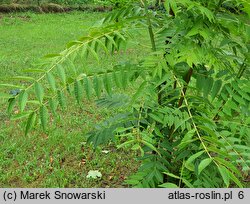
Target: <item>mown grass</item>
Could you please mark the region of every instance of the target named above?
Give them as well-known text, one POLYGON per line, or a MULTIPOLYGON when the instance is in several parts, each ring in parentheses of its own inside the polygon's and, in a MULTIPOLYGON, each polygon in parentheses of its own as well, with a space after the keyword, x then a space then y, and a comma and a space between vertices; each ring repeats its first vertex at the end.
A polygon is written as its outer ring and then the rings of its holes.
MULTIPOLYGON (((117 150, 112 144, 108 146, 99 148, 95 151, 89 146, 85 144, 86 139, 85 135, 94 125, 110 115, 110 110, 97 108, 93 101, 85 101, 80 107, 70 98, 68 109, 61 115, 61 119, 54 124, 51 117, 51 124, 49 130, 44 134, 39 127, 26 137, 24 135, 22 122, 18 121, 14 122, 10 121, 5 111, 5 106, 6 102, 0 100, 0 187, 122 187, 126 186, 123 182, 126 177, 136 170, 137 166, 134 153, 129 152, 125 150, 117 150), (99 170, 104 176, 98 180, 90 180, 85 178, 89 170, 99 170), (102 151, 107 149, 108 153, 102 151)), ((86 13, 77 12, 68 14, 44 14, 22 13, 16 14, 0 15, 0 81, 10 76, 22 75, 22 70, 32 67, 40 57, 46 54, 59 52, 65 48, 65 44, 72 39, 76 39, 86 33, 88 29, 98 19, 100 19, 106 14, 102 13, 86 13)), ((134 60, 137 56, 134 50, 130 49, 129 56, 117 56, 117 58, 126 59, 129 57, 134 60)), ((111 62, 107 61, 103 63, 107 65, 111 62)))

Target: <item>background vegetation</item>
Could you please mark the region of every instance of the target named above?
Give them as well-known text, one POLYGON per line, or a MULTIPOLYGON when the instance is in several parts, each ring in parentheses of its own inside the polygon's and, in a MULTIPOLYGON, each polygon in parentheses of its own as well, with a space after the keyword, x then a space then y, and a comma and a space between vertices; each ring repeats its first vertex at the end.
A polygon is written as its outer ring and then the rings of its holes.
POLYGON ((61 5, 78 5, 93 4, 97 4, 101 6, 104 5, 113 5, 117 3, 122 3, 127 1, 117 0, 0 0, 0 4, 14 4, 12 3, 19 4, 32 5, 36 5, 41 6, 39 5, 44 4, 53 3, 61 5))
POLYGON ((27 4, 40 5, 44 3, 53 3, 65 5, 73 5, 77 4, 76 5, 89 3, 93 3, 95 1, 93 0, 1 0, 0 3, 4 3, 9 4, 14 3, 23 4, 27 4))

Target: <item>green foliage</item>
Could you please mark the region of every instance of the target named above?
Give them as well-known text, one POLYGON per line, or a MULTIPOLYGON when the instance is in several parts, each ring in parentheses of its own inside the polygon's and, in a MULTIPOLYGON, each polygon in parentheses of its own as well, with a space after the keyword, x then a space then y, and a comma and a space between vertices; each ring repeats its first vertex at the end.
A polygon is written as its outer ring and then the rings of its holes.
POLYGON ((18 98, 20 114, 14 116, 14 120, 28 117, 26 129, 26 135, 35 124, 35 114, 39 114, 42 128, 47 129, 47 102, 50 106, 50 112, 57 116, 56 100, 64 110, 67 106, 66 99, 73 87, 76 100, 80 104, 83 97, 91 99, 94 93, 100 98, 105 92, 108 96, 99 100, 99 104, 116 108, 119 113, 105 121, 89 134, 88 141, 96 146, 112 141, 120 148, 128 148, 138 152, 142 155, 138 158, 142 164, 137 173, 128 179, 127 183, 136 187, 228 187, 235 186, 242 187, 241 179, 249 172, 250 155, 249 140, 250 91, 249 74, 249 26, 248 5, 243 1, 226 1, 233 3, 240 12, 233 12, 225 6, 223 1, 213 1, 171 0, 164 3, 165 11, 149 11, 147 1, 140 1, 137 6, 126 7, 115 11, 100 22, 98 26, 91 29, 88 35, 68 44, 67 49, 60 53, 46 56, 43 66, 45 71, 36 80, 32 80, 27 88, 23 88, 21 93, 9 99, 9 113, 13 108, 13 101, 18 98), (78 58, 85 59, 90 58, 100 63, 105 56, 114 54, 141 30, 148 30, 152 51, 142 58, 138 64, 129 63, 115 66, 104 72, 94 70, 90 73, 86 73, 81 70, 75 71, 65 63, 74 64, 74 60, 78 58), (117 103, 117 96, 113 93, 130 86, 137 87, 134 95, 128 96, 124 103, 117 103), (35 107, 27 106, 28 98, 36 97, 39 102, 35 107), (33 86, 35 91, 34 96, 31 90, 33 86))
POLYGON ((120 8, 124 6, 128 5, 136 1, 137 0, 93 0, 94 3, 98 5, 109 6, 114 6, 116 8, 120 8))
POLYGON ((54 3, 62 5, 78 5, 90 3, 93 3, 94 0, 0 0, 0 4, 2 3, 7 4, 5 3, 9 4, 11 3, 28 4, 35 4, 40 5, 46 3, 54 3))

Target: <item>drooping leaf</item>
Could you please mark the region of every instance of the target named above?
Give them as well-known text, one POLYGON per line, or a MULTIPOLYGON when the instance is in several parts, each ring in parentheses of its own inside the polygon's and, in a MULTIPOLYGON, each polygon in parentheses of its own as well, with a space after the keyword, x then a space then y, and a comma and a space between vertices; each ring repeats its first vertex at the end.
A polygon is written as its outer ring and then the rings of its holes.
POLYGON ((229 171, 226 167, 219 165, 218 168, 219 171, 223 179, 223 180, 226 185, 226 187, 228 187, 230 183, 230 176, 229 171))
POLYGON ((66 76, 64 68, 63 69, 62 65, 57 65, 57 71, 61 80, 64 85, 66 85, 66 76))
POLYGON ((108 94, 111 95, 112 89, 112 85, 110 77, 106 72, 103 79, 104 86, 108 94))
POLYGON ((19 101, 18 99, 19 104, 20 112, 23 112, 27 103, 28 99, 28 93, 26 91, 22 91, 19 95, 19 101))
POLYGON ((72 41, 67 44, 67 48, 71 48, 73 46, 82 44, 82 42, 80 41, 72 41))
POLYGON ((122 88, 125 90, 127 88, 128 80, 128 72, 125 71, 121 71, 122 76, 121 74, 122 78, 122 88))
POLYGON ((216 97, 220 90, 222 85, 222 80, 216 80, 214 84, 212 89, 211 96, 211 97, 213 101, 215 97, 216 97))
POLYGON ((207 133, 215 139, 219 139, 218 138, 216 131, 215 131, 208 127, 203 125, 200 125, 198 126, 200 130, 201 129, 207 133))
POLYGON ((239 104, 244 105, 245 103, 244 99, 240 96, 236 94, 234 94, 232 95, 236 102, 237 101, 239 104))
POLYGON ((34 86, 35 89, 35 93, 37 98, 40 103, 44 102, 43 101, 44 95, 44 89, 40 83, 36 82, 34 86))
POLYGON ((160 155, 160 154, 156 147, 152 144, 147 141, 143 140, 141 142, 152 150, 156 152, 160 155))
POLYGON ((101 40, 97 39, 96 41, 100 47, 102 47, 106 54, 109 54, 109 52, 107 48, 103 42, 101 40))
POLYGON ((12 112, 14 108, 16 100, 15 98, 11 98, 10 100, 9 98, 9 104, 7 109, 7 113, 10 115, 12 112))
POLYGON ((49 84, 51 88, 55 93, 56 89, 56 82, 54 77, 52 73, 48 72, 47 74, 46 72, 46 76, 49 84))
POLYGON ((133 96, 131 100, 131 103, 133 103, 142 95, 145 88, 147 84, 147 81, 143 81, 145 82, 141 83, 140 87, 138 88, 136 92, 133 96))
POLYGON ((34 81, 36 80, 32 77, 24 76, 16 76, 8 78, 11 80, 16 80, 29 81, 34 81))
POLYGON ((99 58, 97 53, 91 46, 87 46, 88 51, 89 51, 96 60, 99 64, 99 58))
POLYGON ((29 116, 31 112, 32 111, 27 111, 25 112, 21 112, 17 114, 15 114, 11 116, 11 120, 17 120, 22 119, 29 116))
POLYGON ((5 87, 9 88, 22 89, 23 87, 19 85, 7 84, 0 84, 0 89, 2 87, 7 88, 5 87))
POLYGON ((195 133, 195 130, 193 129, 189 131, 184 135, 184 136, 180 144, 179 143, 179 148, 182 149, 186 147, 188 145, 194 141, 193 139, 192 139, 195 133))
POLYGON ((92 84, 89 78, 88 77, 84 77, 84 80, 83 81, 86 94, 86 95, 89 100, 91 98, 92 90, 92 84))
POLYGON ((52 114, 56 117, 57 116, 56 112, 58 104, 58 102, 57 102, 52 98, 49 99, 49 104, 52 114))
POLYGON ((160 114, 154 113, 149 113, 149 116, 156 121, 162 124, 164 124, 164 122, 162 114, 158 113, 160 114))
POLYGON ((122 77, 121 72, 113 72, 113 76, 115 83, 118 88, 122 88, 122 77))
POLYGON ((93 83, 96 94, 99 99, 101 97, 102 85, 101 80, 96 76, 94 76, 93 83))
POLYGON ((236 165, 232 164, 232 162, 226 160, 219 157, 214 157, 215 161, 223 165, 228 167, 231 171, 235 173, 236 175, 241 176, 241 174, 240 170, 236 167, 234 166, 236 165))
POLYGON ((36 114, 37 113, 34 112, 30 113, 30 114, 27 121, 25 130, 25 134, 26 136, 33 127, 35 123, 36 119, 36 114))
POLYGON ((170 11, 172 10, 174 15, 176 15, 176 14, 178 10, 177 11, 178 8, 175 0, 167 0, 169 1, 165 1, 164 6, 166 10, 167 14, 172 14, 170 11))
POLYGON ((203 94, 206 98, 207 97, 213 86, 213 83, 214 81, 212 77, 207 77, 209 78, 205 79, 205 81, 203 85, 203 94))
POLYGON ((204 150, 200 151, 189 157, 185 163, 185 167, 191 171, 194 171, 194 166, 193 161, 199 157, 204 153, 204 150))
POLYGON ((40 117, 41 125, 44 131, 46 130, 48 121, 48 111, 46 107, 47 106, 42 105, 40 108, 40 117))
POLYGON ((78 105, 81 101, 83 97, 83 90, 82 83, 80 81, 76 80, 74 84, 74 89, 75 97, 78 103, 78 105))
POLYGON ((205 82, 205 77, 201 75, 198 75, 196 81, 196 86, 200 93, 201 91, 202 93, 204 86, 203 86, 205 82))
POLYGON ((119 145, 117 145, 118 150, 119 149, 125 147, 134 143, 135 143, 135 140, 133 139, 128 141, 127 141, 119 145))
POLYGON ((212 158, 209 158, 202 160, 199 165, 198 168, 198 176, 210 163, 214 160, 212 158))
POLYGON ((238 184, 236 185, 240 188, 243 188, 243 185, 239 180, 232 172, 228 171, 229 176, 232 181, 236 184, 238 184))
POLYGON ((66 99, 64 93, 60 90, 57 91, 57 96, 59 103, 59 104, 63 110, 64 109, 66 108, 66 99))

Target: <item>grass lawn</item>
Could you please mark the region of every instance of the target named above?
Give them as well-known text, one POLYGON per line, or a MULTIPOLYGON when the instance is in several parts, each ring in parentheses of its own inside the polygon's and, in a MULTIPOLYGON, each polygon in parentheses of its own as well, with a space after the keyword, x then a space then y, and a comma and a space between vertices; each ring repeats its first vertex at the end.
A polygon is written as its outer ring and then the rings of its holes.
MULTIPOLYGON (((98 148, 95 152, 91 147, 84 145, 86 140, 85 135, 96 123, 110 114, 110 110, 102 109, 98 109, 93 102, 86 102, 79 108, 76 104, 76 102, 72 100, 68 109, 61 116, 61 120, 51 125, 47 133, 43 133, 39 127, 25 138, 22 123, 10 121, 5 111, 4 101, 0 101, 0 187, 126 187, 123 183, 124 179, 136 170, 138 165, 134 158, 134 154, 125 150, 117 150, 114 146, 110 145, 106 147, 98 148), (90 180, 85 178, 89 170, 99 170, 103 176, 100 180, 90 180)), ((65 48, 65 44, 69 41, 75 39, 87 33, 88 28, 97 20, 102 18, 105 14, 103 13, 87 13, 77 12, 66 14, 40 14, 26 13, 10 14, 6 15, 0 14, 0 79, 1 83, 7 77, 17 75, 23 75, 21 70, 29 68, 42 56, 46 54, 59 52, 65 48)), ((131 47, 130 54, 134 59, 136 57, 132 48, 131 47)))

